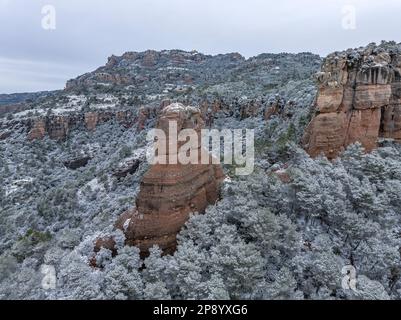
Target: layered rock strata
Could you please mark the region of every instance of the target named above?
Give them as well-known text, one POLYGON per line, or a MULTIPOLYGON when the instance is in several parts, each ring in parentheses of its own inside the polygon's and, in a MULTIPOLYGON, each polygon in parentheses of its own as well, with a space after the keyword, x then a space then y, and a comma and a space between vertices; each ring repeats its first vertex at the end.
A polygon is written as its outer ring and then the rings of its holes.
MULTIPOLYGON (((153 164, 144 176, 140 186, 140 191, 136 201, 136 208, 123 214, 117 222, 116 227, 124 231, 127 244, 139 247, 143 255, 147 254, 149 248, 156 244, 166 253, 174 252, 176 245, 176 236, 191 214, 196 212, 202 213, 208 205, 216 202, 219 198, 220 184, 224 177, 221 166, 212 164, 212 158, 208 153, 209 164, 200 164, 200 158, 208 152, 199 145, 198 149, 189 151, 198 153, 199 164, 153 164)), ((158 122, 157 127, 165 132, 168 138, 169 130, 169 123, 174 120, 177 124, 177 133, 185 129, 194 129, 200 135, 200 130, 205 126, 199 108, 186 107, 181 104, 171 104, 162 110, 158 122)), ((166 154, 167 158, 174 156, 176 152, 167 147, 166 154)), ((167 138, 165 142, 170 146, 173 142, 167 138)))
POLYGON ((359 141, 368 152, 377 147, 379 138, 393 139, 401 142, 401 46, 394 43, 383 43, 379 46, 372 44, 364 48, 331 54, 326 58, 322 66, 322 71, 316 75, 318 83, 318 93, 315 106, 315 114, 305 133, 303 141, 306 150, 312 156, 324 154, 331 159, 337 157, 348 145, 359 141))

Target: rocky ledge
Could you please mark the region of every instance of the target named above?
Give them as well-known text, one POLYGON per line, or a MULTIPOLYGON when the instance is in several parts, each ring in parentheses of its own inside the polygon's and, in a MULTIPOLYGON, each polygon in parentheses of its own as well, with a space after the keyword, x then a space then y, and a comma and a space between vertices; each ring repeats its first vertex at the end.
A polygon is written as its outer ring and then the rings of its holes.
POLYGON ((393 139, 401 142, 401 45, 393 42, 384 42, 380 45, 371 44, 363 48, 330 54, 325 60, 322 66, 322 70, 316 76, 318 83, 318 93, 315 106, 315 114, 306 131, 303 141, 305 148, 312 157, 323 153, 330 159, 337 157, 348 145, 359 141, 368 152, 376 148, 379 138, 393 139))

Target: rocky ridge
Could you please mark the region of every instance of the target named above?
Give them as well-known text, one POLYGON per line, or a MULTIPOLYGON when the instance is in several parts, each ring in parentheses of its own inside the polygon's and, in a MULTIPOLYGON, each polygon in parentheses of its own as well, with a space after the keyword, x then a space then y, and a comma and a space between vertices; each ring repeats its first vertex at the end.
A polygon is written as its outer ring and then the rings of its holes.
POLYGON ((156 121, 157 116, 163 106, 164 101, 173 101, 189 105, 197 105, 201 107, 202 114, 208 127, 212 126, 215 119, 231 117, 241 120, 249 117, 262 116, 268 118, 278 112, 272 108, 278 94, 290 105, 294 101, 278 90, 284 85, 288 87, 287 91, 293 91, 293 96, 297 98, 296 89, 317 70, 321 62, 320 57, 311 53, 289 54, 263 54, 247 59, 236 53, 214 55, 205 55, 195 51, 189 52, 179 50, 149 51, 143 52, 128 52, 120 56, 111 56, 106 65, 67 82, 66 89, 46 95, 42 95, 32 101, 23 102, 16 108, 10 105, 0 107, 0 136, 21 129, 26 130, 29 139, 41 139, 45 136, 59 140, 65 139, 69 132, 83 124, 90 130, 94 130, 98 124, 120 117, 116 113, 133 113, 129 120, 117 120, 125 125, 136 126, 141 130, 149 123, 156 121), (1 117, 1 110, 7 111, 7 117, 1 117))

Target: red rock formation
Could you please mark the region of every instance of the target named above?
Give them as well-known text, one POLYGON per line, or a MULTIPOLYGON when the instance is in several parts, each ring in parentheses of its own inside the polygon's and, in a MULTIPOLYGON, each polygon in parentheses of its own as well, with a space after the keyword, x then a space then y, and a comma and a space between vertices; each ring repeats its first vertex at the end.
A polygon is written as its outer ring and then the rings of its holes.
POLYGON ((57 117, 53 117, 52 121, 48 125, 48 132, 49 136, 51 139, 60 140, 64 140, 66 137, 69 131, 70 125, 70 118, 67 116, 55 116, 57 117))
POLYGON ((95 129, 99 119, 98 114, 99 113, 93 112, 88 112, 84 114, 85 122, 85 123, 88 130, 93 130, 95 129))
MULTIPOLYGON (((130 111, 118 111, 115 113, 115 117, 118 123, 126 128, 129 128, 133 126, 135 121, 134 122, 134 117, 132 112, 130 111)), ((102 121, 105 122, 110 120, 106 119, 102 121)))
MULTIPOLYGON (((264 120, 268 120, 273 116, 283 115, 283 114, 287 108, 284 99, 277 95, 274 99, 274 100, 270 102, 267 106, 264 111, 264 120)), ((291 109, 293 107, 293 103, 291 100, 288 104, 288 107, 291 109)))
POLYGON ((150 117, 150 110, 146 107, 141 107, 138 113, 137 129, 140 130, 140 131, 144 129, 147 121, 150 117))
POLYGON ((317 76, 319 90, 316 102, 316 114, 307 128, 304 138, 305 148, 312 157, 323 153, 329 158, 336 158, 348 145, 358 141, 369 151, 377 147, 378 137, 391 138, 401 142, 401 57, 400 48, 393 44, 385 43, 379 46, 372 45, 356 51, 350 50, 340 53, 331 54, 325 60, 321 71, 317 76))
POLYGON ((258 114, 261 107, 261 103, 262 102, 253 100, 243 105, 241 105, 240 111, 240 115, 241 119, 245 119, 251 117, 256 117, 258 114))
POLYGON ((44 120, 39 118, 34 121, 33 126, 29 132, 28 134, 28 138, 29 140, 42 139, 44 138, 46 131, 46 125, 44 120))
MULTIPOLYGON (((218 201, 220 184, 224 176, 220 165, 211 165, 211 158, 209 154, 210 164, 153 164, 143 178, 136 204, 136 209, 124 213, 116 223, 116 227, 124 231, 127 244, 139 247, 143 256, 147 253, 149 248, 155 244, 159 245, 166 254, 175 251, 176 241, 176 235, 188 219, 191 213, 204 211, 207 206, 218 201)), ((162 110, 157 127, 163 130, 168 135, 169 121, 177 121, 177 132, 187 128, 192 128, 199 132, 204 126, 200 110, 193 107, 185 107, 180 104, 172 104, 162 110)), ((198 150, 199 160, 202 152, 207 152, 200 146, 198 150)), ((169 150, 167 154, 168 158, 173 155, 169 150)))
POLYGON ((11 135, 12 132, 10 131, 3 131, 5 132, 0 132, 0 140, 3 140, 7 138, 11 135))
MULTIPOLYGON (((103 238, 98 238, 95 242, 94 248, 94 252, 97 253, 102 249, 100 248, 105 248, 111 250, 112 254, 112 257, 115 257, 117 254, 116 243, 114 239, 110 237, 105 237, 103 238)), ((95 267, 97 267, 97 263, 95 255, 94 257, 93 255, 89 261, 90 266, 95 267)))
POLYGON ((113 175, 118 178, 123 178, 127 176, 129 174, 134 174, 137 170, 141 162, 137 159, 130 159, 124 163, 113 172, 113 175))

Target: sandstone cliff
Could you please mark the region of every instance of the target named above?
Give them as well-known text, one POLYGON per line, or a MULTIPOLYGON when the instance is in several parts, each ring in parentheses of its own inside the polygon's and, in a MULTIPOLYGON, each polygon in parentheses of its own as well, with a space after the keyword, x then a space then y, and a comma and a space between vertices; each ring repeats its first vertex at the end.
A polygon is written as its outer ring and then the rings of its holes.
MULTIPOLYGON (((220 184, 224 176, 220 165, 213 165, 210 160, 210 164, 153 164, 143 178, 136 204, 136 208, 123 214, 117 222, 116 227, 124 231, 127 244, 139 247, 142 254, 146 255, 149 248, 156 243, 166 254, 175 251, 176 241, 176 235, 188 219, 191 213, 203 212, 208 205, 218 201, 220 184)), ((168 136, 169 121, 177 121, 177 132, 189 128, 195 129, 198 133, 204 126, 200 110, 193 107, 185 107, 181 104, 171 104, 162 110, 156 127, 163 130, 168 136)), ((199 145, 198 154, 200 160, 201 152, 207 152, 199 145)), ((172 155, 167 149, 167 156, 172 155)))
POLYGON ((322 71, 316 75, 319 89, 315 107, 315 115, 307 129, 303 140, 306 151, 313 157, 323 153, 329 158, 335 158, 348 145, 358 141, 369 151, 377 147, 378 138, 390 138, 401 142, 401 46, 392 42, 388 43, 384 42, 379 46, 372 44, 364 48, 331 54, 326 58, 322 66, 322 71))
MULTIPOLYGON (((91 131, 95 129, 97 125, 110 121, 114 119, 120 124, 128 128, 132 126, 140 120, 129 110, 125 110, 123 111, 94 111, 83 113, 74 113, 59 115, 47 115, 45 116, 32 118, 25 121, 21 120, 22 124, 27 127, 28 132, 27 137, 30 140, 43 139, 47 134, 51 139, 58 140, 65 140, 67 137, 70 130, 79 127, 85 127, 86 129, 91 131)), ((15 123, 11 123, 10 127, 15 126, 15 123)))

